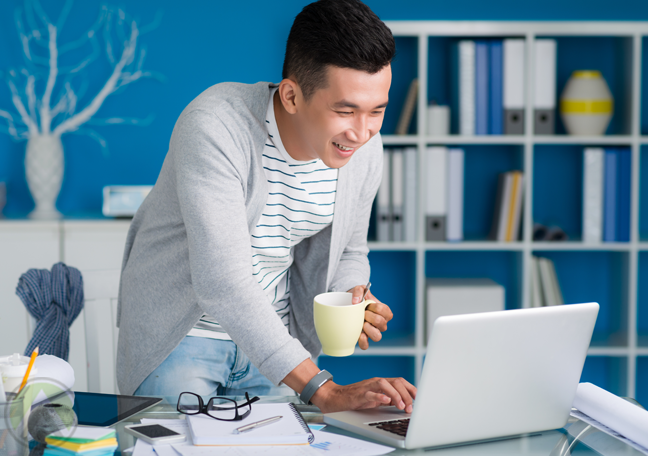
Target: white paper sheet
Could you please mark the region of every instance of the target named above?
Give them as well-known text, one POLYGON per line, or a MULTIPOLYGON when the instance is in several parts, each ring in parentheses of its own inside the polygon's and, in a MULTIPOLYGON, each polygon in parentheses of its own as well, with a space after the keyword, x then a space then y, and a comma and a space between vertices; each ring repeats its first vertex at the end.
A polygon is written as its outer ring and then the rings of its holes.
MULTIPOLYGON (((625 437, 617 432, 585 414, 577 410, 572 410, 571 415, 609 435, 618 439, 628 445, 647 455, 648 455, 648 449, 633 441, 625 437)), ((585 440, 584 443, 589 444, 585 440)))
MULTIPOLYGON (((319 431, 313 431, 316 440, 310 445, 285 445, 263 446, 218 446, 218 455, 237 456, 322 456, 328 454, 332 454, 344 456, 378 456, 394 451, 394 448, 376 444, 362 440, 331 433, 319 431)), ((214 454, 215 447, 197 446, 186 444, 173 444, 173 448, 182 456, 209 456, 214 454)))
POLYGON ((394 448, 336 434, 314 430, 315 441, 310 445, 285 445, 263 446, 192 446, 188 431, 188 424, 186 420, 179 419, 175 420, 165 419, 142 419, 141 424, 160 424, 188 437, 185 443, 166 445, 151 445, 140 439, 137 440, 132 456, 212 456, 217 449, 219 455, 238 456, 321 456, 331 454, 346 456, 377 456, 393 452, 394 448))
POLYGON ((645 453, 648 446, 648 411, 641 408, 613 394, 590 383, 582 383, 578 385, 573 405, 579 411, 608 428, 615 431, 615 437, 622 436, 640 446, 645 453))

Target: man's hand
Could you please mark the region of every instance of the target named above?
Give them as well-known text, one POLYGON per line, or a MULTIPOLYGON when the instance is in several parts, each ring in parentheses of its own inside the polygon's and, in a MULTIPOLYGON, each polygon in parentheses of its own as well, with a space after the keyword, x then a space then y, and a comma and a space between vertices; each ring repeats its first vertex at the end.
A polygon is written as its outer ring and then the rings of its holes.
POLYGON ((320 408, 323 413, 327 413, 339 411, 367 409, 381 406, 392 405, 411 414, 413 407, 413 400, 418 389, 402 378, 373 378, 349 385, 338 385, 331 381, 326 382, 311 398, 311 402, 320 408))
MULTIPOLYGON (((416 397, 417 389, 403 378, 374 378, 348 385, 338 385, 331 380, 324 383, 311 398, 311 402, 320 408, 322 412, 327 413, 331 412, 372 408, 384 405, 392 405, 408 413, 412 412, 413 399, 416 397)), ((283 383, 287 385, 300 394, 306 385, 320 370, 311 359, 306 359, 295 368, 283 379, 283 383)))
MULTIPOLYGON (((358 343, 361 349, 365 350, 369 347, 368 338, 376 342, 380 341, 382 337, 382 332, 386 331, 388 322, 393 318, 393 314, 388 305, 382 303, 369 291, 365 299, 376 301, 368 306, 365 311, 365 320, 362 333, 359 338, 358 343)), ((356 304, 360 303, 366 288, 364 285, 359 285, 348 291, 353 294, 352 303, 356 304)))

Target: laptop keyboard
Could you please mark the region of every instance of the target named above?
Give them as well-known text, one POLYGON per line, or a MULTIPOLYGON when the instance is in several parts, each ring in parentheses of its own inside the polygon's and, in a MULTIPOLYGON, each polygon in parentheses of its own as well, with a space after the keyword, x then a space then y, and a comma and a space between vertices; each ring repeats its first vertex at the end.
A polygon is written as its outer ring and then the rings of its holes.
POLYGON ((404 437, 406 436, 407 431, 410 419, 408 417, 407 419, 395 420, 384 421, 371 423, 367 424, 370 426, 374 426, 378 429, 384 430, 398 435, 404 437))

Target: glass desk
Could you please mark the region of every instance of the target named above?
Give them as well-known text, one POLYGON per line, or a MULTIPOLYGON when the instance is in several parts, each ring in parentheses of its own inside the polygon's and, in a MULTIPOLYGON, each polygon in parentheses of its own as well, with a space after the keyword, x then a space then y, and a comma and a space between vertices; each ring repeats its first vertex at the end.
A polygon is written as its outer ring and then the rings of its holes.
MULTIPOLYGON (((593 428, 586 429, 587 425, 576 418, 571 418, 564 429, 547 431, 529 436, 478 444, 466 445, 434 450, 419 449, 415 450, 398 449, 388 454, 393 455, 458 456, 472 456, 476 455, 501 456, 527 455, 540 456, 596 455, 611 456, 640 456, 644 454, 614 438, 593 428), (574 438, 580 434, 579 440, 574 438)), ((176 419, 184 416, 176 411, 175 406, 164 402, 115 425, 121 450, 129 449, 134 446, 136 438, 124 431, 124 425, 138 423, 142 418, 159 419, 176 419)), ((288 396, 284 397, 262 397, 261 402, 294 402, 307 422, 320 424, 324 422, 322 415, 316 407, 303 405, 297 396, 288 396)), ((352 433, 327 425, 323 431, 365 439, 352 433)), ((131 453, 125 452, 122 456, 127 456, 131 453)))

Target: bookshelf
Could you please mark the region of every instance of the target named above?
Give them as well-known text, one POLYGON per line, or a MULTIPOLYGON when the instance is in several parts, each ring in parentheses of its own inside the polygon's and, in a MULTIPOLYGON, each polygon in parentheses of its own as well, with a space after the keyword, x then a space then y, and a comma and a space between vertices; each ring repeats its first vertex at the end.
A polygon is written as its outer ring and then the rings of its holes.
POLYGON ((506 287, 506 309, 530 307, 530 267, 532 254, 552 258, 567 303, 596 301, 602 304, 582 378, 620 395, 633 397, 648 404, 648 193, 648 164, 648 90, 641 92, 648 83, 648 41, 648 24, 639 22, 387 21, 397 41, 397 55, 393 63, 393 78, 389 107, 382 130, 384 147, 417 147, 418 161, 417 242, 370 242, 373 292, 393 308, 396 317, 381 343, 371 343, 368 351, 356 350, 354 357, 343 359, 320 357, 320 365, 337 371, 336 380, 345 383, 372 376, 403 375, 414 382, 419 380, 426 348, 425 307, 426 278, 435 277, 488 277, 506 287), (436 98, 442 105, 450 102, 449 44, 459 39, 516 38, 525 39, 525 134, 517 136, 449 136, 434 137, 426 135, 426 109, 418 109, 436 98), (570 73, 577 69, 600 69, 615 98, 615 113, 605 136, 597 137, 568 136, 556 111, 556 134, 548 136, 533 135, 533 43, 538 38, 554 38, 557 42, 556 94, 558 98, 570 73), (581 243, 582 179, 582 155, 585 146, 629 147, 632 153, 631 216, 631 242, 587 244, 581 243), (434 145, 458 146, 465 150, 464 243, 428 242, 424 240, 425 148, 434 145), (517 168, 526 174, 521 241, 499 242, 486 240, 494 206, 497 173, 517 168), (416 113, 407 135, 392 135, 411 79, 420 79, 416 113), (532 242, 533 222, 557 222, 569 233, 568 242, 532 242))

